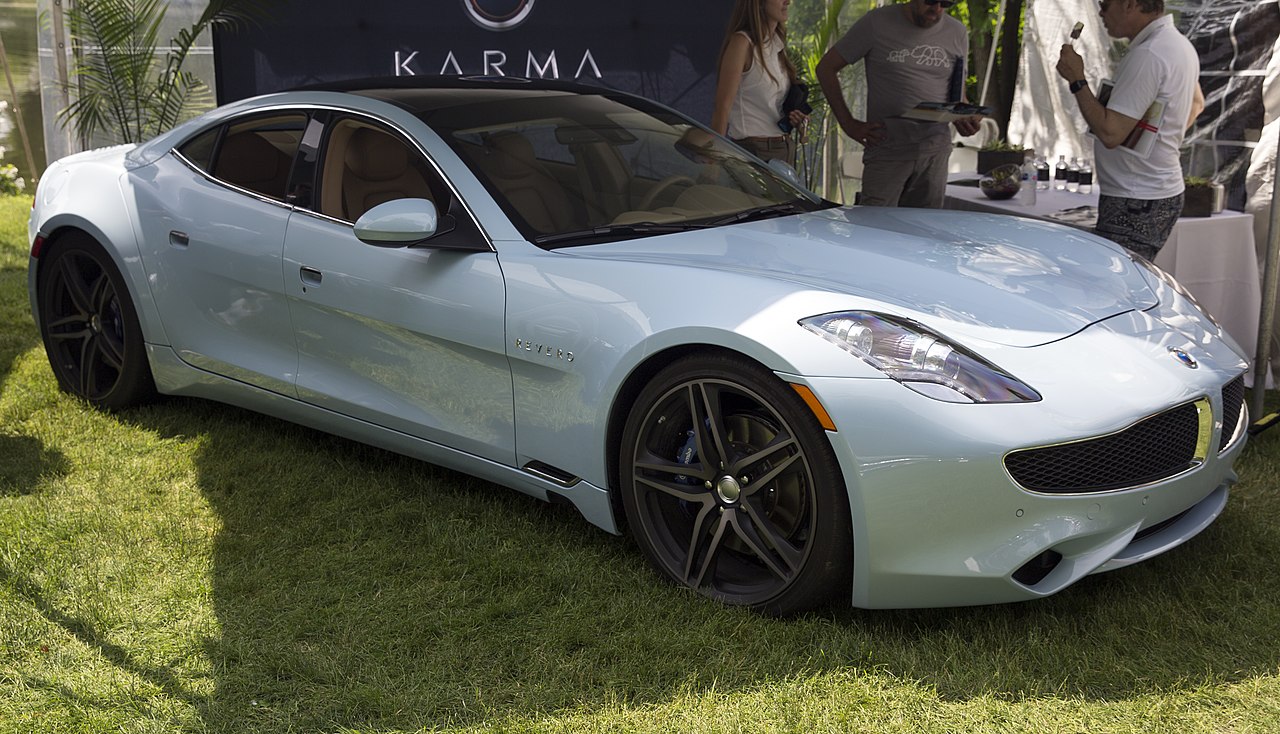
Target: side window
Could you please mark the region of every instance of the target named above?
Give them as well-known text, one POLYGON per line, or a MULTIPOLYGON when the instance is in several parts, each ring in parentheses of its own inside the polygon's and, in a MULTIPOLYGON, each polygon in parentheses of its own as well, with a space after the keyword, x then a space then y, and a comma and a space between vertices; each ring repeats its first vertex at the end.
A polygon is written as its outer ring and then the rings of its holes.
POLYGON ((179 152, 190 162, 205 172, 210 172, 215 146, 222 127, 215 127, 196 136, 178 148, 179 152))
POLYGON ((229 125, 215 153, 215 163, 211 172, 214 177, 240 187, 280 201, 285 200, 290 170, 294 155, 302 138, 307 117, 299 112, 255 118, 229 125))
POLYGON ((443 213, 447 208, 447 189, 420 153, 401 137, 385 129, 355 118, 345 118, 332 123, 321 164, 318 212, 332 217, 353 222, 371 208, 388 201, 406 198, 431 199, 443 213))

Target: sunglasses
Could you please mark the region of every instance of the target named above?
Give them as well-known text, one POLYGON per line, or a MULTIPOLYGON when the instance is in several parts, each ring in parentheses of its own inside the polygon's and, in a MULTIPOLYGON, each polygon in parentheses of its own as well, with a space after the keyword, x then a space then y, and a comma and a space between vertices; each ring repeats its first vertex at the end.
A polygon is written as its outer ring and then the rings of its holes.
POLYGON ((924 0, 925 4, 930 6, 939 5, 945 9, 951 8, 959 0, 924 0))

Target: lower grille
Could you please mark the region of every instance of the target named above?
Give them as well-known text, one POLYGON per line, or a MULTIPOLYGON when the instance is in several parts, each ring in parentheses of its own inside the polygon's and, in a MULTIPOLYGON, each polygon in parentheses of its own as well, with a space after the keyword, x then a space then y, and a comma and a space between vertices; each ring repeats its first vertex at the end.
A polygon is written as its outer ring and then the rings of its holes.
POLYGON ((1197 451, 1200 434, 1200 410, 1195 403, 1187 403, 1143 420, 1120 432, 1103 437, 1054 446, 1014 451, 1005 457, 1005 466, 1015 481, 1027 490, 1049 493, 1078 493, 1114 490, 1161 480, 1192 468, 1198 462, 1197 451))
POLYGON ((1236 429, 1241 418, 1245 394, 1243 375, 1241 375, 1225 385, 1222 391, 1222 427, 1219 451, 1225 450, 1236 433, 1236 429))
POLYGON ((1143 529, 1136 533, 1131 542, 1135 542, 1149 536, 1161 531, 1180 520, 1191 511, 1191 507, 1165 520, 1143 529))

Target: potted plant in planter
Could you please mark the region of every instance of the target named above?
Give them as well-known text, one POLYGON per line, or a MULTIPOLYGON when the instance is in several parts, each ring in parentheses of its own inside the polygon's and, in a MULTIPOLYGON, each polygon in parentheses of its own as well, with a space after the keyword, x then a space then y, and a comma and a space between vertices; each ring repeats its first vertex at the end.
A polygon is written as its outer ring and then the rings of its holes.
POLYGON ((978 150, 977 157, 977 173, 984 175, 996 168, 1011 163, 1021 167, 1024 161, 1025 149, 1021 146, 1017 146, 1003 139, 998 140, 988 143, 978 150))
POLYGON ((983 194, 992 199, 997 200, 1009 199, 1018 193, 1021 187, 1021 167, 1016 164, 1005 164, 992 169, 979 180, 979 187, 983 194))
POLYGON ((1185 185, 1184 202, 1181 217, 1207 217, 1213 214, 1215 202, 1215 185, 1210 179, 1198 176, 1184 176, 1185 185))

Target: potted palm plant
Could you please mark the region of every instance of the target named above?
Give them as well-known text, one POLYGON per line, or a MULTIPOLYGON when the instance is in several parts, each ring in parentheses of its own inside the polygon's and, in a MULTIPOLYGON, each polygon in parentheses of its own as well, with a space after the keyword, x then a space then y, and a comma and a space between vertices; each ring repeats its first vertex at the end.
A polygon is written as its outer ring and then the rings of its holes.
POLYGON ((209 88, 182 66, 202 31, 216 27, 230 29, 241 27, 262 17, 265 0, 210 0, 198 20, 169 41, 162 56, 159 32, 169 3, 158 0, 79 0, 67 7, 66 16, 72 40, 77 48, 78 61, 74 74, 71 104, 57 116, 63 126, 71 125, 85 144, 140 142, 169 129, 193 113, 190 107, 209 100, 209 88))

